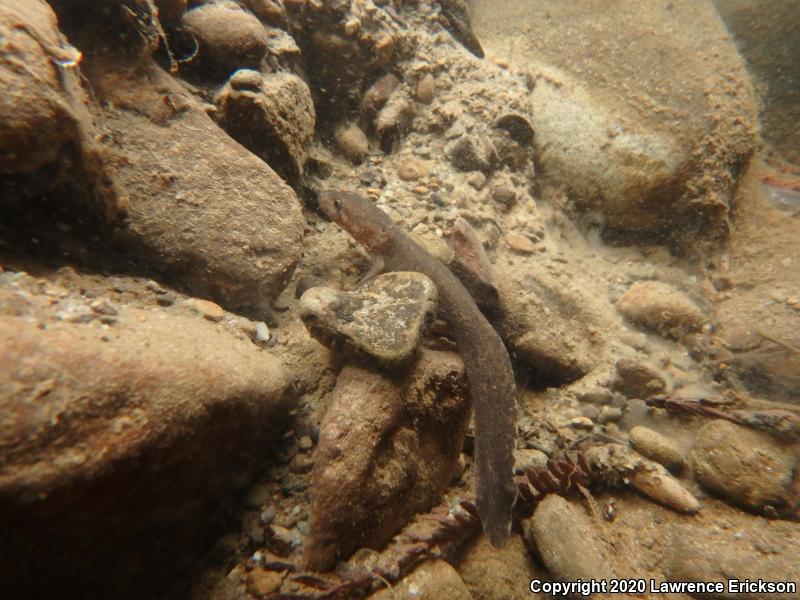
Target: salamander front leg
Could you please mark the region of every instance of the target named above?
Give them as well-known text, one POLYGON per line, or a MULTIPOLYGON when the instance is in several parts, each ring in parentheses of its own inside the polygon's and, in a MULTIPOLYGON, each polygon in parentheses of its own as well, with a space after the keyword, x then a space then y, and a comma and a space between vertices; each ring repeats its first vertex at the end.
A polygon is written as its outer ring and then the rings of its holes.
POLYGON ((369 268, 365 274, 360 279, 356 286, 357 289, 384 271, 385 267, 385 263, 382 257, 378 256, 371 257, 371 263, 369 268))

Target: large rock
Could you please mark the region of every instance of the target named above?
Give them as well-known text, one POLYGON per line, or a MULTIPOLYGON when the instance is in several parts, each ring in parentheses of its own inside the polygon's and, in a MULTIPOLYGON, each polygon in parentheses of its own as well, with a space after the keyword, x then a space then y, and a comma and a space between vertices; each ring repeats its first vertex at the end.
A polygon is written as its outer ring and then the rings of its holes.
POLYGON ((369 600, 393 600, 398 597, 405 598, 446 598, 450 600, 475 600, 454 568, 444 560, 437 559, 430 561, 426 561, 395 585, 388 589, 383 589, 369 596, 369 600))
POLYGON ((789 489, 793 476, 793 470, 798 461, 797 453, 768 435, 721 420, 714 420, 700 429, 692 454, 697 480, 716 493, 750 509, 761 511, 768 505, 778 509, 791 502, 789 489))
POLYGON ((6 209, 19 213, 30 211, 29 199, 51 192, 55 185, 67 182, 78 188, 76 196, 94 203, 93 210, 105 218, 113 218, 118 211, 117 198, 102 171, 95 138, 97 134, 84 104, 86 97, 81 87, 78 66, 83 55, 69 44, 58 29, 56 17, 46 2, 39 0, 9 0, 0 4, 0 39, 3 45, 0 55, 0 149, 0 200, 6 209))
POLYGON ((710 1, 680 0, 666 4, 640 4, 635 7, 596 0, 573 2, 546 0, 532 9, 526 0, 499 3, 487 0, 473 2, 473 23, 488 55, 499 56, 530 72, 534 82, 529 101, 541 178, 546 182, 568 188, 576 201, 587 209, 598 210, 611 232, 663 232, 686 221, 713 225, 697 231, 707 235, 726 231, 726 209, 739 172, 754 150, 756 137, 756 100, 745 66, 710 1))
POLYGON ((521 268, 513 263, 504 266, 497 265, 496 270, 503 315, 495 324, 502 338, 544 379, 561 383, 575 381, 589 372, 599 361, 603 352, 604 343, 593 323, 598 321, 594 315, 592 303, 581 298, 577 289, 570 289, 545 271, 537 267, 526 265, 521 268))
POLYGON ((399 380, 357 367, 347 366, 341 372, 328 409, 323 419, 313 473, 314 489, 309 532, 304 548, 306 565, 313 570, 327 570, 361 546, 381 549, 414 513, 429 510, 445 490, 457 466, 469 416, 469 406, 462 363, 455 354, 424 350, 408 376, 399 380))
POLYGON ((562 581, 569 581, 613 578, 615 570, 605 557, 609 554, 605 544, 592 521, 583 508, 554 494, 545 497, 538 505, 531 520, 525 527, 525 535, 531 545, 537 549, 549 573, 556 579, 562 581))
POLYGON ((136 66, 100 55, 85 70, 101 103, 95 107, 97 121, 104 129, 109 174, 130 196, 126 224, 117 232, 120 244, 149 268, 172 275, 176 281, 198 295, 210 296, 228 308, 263 309, 286 285, 300 256, 304 221, 296 195, 265 163, 243 148, 217 127, 191 95, 145 56, 136 66))
POLYGON ((214 100, 219 110, 218 122, 231 136, 255 154, 262 158, 288 181, 296 181, 302 174, 315 127, 315 113, 309 88, 299 77, 290 73, 274 73, 263 80, 260 73, 253 70, 243 69, 235 72, 214 100))
POLYGON ((213 541, 220 525, 220 508, 229 505, 249 479, 258 460, 264 455, 271 430, 279 425, 291 406, 284 391, 289 379, 280 362, 245 339, 239 339, 221 325, 177 308, 139 308, 101 297, 87 297, 62 287, 7 273, 0 286, 0 440, 0 524, 6 538, 0 549, 0 595, 7 597, 46 597, 54 594, 89 598, 106 596, 142 598, 178 587, 213 541))
POLYGON ((737 46, 761 84, 763 98, 761 116, 762 132, 767 141, 774 145, 786 158, 796 164, 800 163, 800 107, 800 88, 796 79, 797 66, 800 62, 800 21, 797 17, 797 6, 784 0, 713 0, 728 28, 734 35, 737 46))
POLYGON ((533 593, 524 585, 519 585, 519 581, 528 581, 533 578, 547 580, 549 578, 544 568, 532 561, 521 536, 513 534, 502 548, 494 548, 486 536, 480 536, 470 542, 463 551, 463 555, 458 563, 459 574, 475 600, 544 600, 545 594, 533 593))

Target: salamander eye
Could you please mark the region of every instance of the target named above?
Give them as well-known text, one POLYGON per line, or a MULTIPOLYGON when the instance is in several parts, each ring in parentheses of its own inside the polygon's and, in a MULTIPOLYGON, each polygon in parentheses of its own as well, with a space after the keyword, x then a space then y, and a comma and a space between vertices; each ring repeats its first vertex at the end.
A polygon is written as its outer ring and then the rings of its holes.
POLYGON ((342 209, 342 204, 341 200, 337 198, 338 199, 335 199, 333 203, 336 210, 339 211, 342 209))

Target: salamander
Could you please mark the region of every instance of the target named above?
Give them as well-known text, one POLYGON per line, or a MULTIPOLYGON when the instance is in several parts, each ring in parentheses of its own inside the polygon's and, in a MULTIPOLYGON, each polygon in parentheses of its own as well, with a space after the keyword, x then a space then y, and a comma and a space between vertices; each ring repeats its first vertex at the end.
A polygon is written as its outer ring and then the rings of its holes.
POLYGON ((427 275, 437 286, 443 316, 447 319, 465 365, 475 420, 476 502, 483 529, 495 546, 501 546, 510 533, 513 505, 517 496, 513 478, 514 450, 516 433, 515 410, 515 380, 508 352, 500 337, 478 308, 469 292, 448 268, 405 234, 388 215, 357 193, 340 191, 324 191, 318 198, 321 211, 344 229, 371 255, 373 262, 372 274, 382 271, 415 271, 427 275))

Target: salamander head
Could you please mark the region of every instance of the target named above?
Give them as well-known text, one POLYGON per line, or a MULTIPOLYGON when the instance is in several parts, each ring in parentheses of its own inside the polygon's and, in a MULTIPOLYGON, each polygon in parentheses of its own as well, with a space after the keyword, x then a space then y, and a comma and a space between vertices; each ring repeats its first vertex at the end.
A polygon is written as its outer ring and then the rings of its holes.
POLYGON ((333 221, 347 231, 363 246, 370 251, 380 251, 387 243, 393 223, 387 215, 362 196, 354 192, 336 191, 324 191, 319 195, 318 202, 320 210, 333 221))

